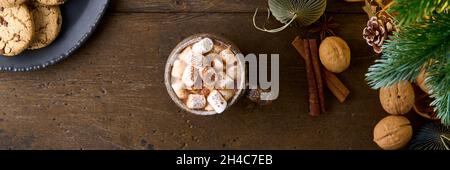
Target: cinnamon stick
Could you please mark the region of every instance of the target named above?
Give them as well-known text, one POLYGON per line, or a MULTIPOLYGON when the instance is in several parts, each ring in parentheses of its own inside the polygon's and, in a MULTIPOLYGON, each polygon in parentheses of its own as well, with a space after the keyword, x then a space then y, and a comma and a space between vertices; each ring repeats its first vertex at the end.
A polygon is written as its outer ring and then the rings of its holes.
POLYGON ((303 40, 298 37, 297 37, 292 44, 297 50, 301 55, 305 61, 307 77, 308 81, 309 101, 310 105, 309 107, 310 113, 308 113, 312 116, 317 116, 319 115, 321 111, 318 96, 317 84, 316 83, 313 66, 312 64, 310 51, 309 44, 308 40, 303 40))
POLYGON ((305 57, 306 55, 304 49, 304 44, 303 39, 302 39, 298 36, 297 36, 292 43, 292 44, 296 49, 303 59, 305 59, 304 55, 305 57))
POLYGON ((346 99, 350 93, 349 89, 342 83, 336 75, 329 71, 323 68, 322 70, 327 86, 333 94, 338 100, 339 102, 343 103, 346 99))
POLYGON ((317 40, 315 39, 310 39, 309 42, 310 51, 311 55, 312 62, 314 69, 315 78, 317 85, 318 94, 320 106, 322 112, 326 112, 325 99, 324 93, 323 80, 321 72, 321 64, 319 60, 319 54, 317 46, 317 40))
POLYGON ((307 70, 307 77, 309 85, 309 93, 310 111, 310 115, 313 116, 319 116, 321 111, 320 106, 318 94, 318 90, 314 71, 314 67, 312 62, 310 49, 309 42, 307 39, 303 40, 304 43, 305 59, 307 70))

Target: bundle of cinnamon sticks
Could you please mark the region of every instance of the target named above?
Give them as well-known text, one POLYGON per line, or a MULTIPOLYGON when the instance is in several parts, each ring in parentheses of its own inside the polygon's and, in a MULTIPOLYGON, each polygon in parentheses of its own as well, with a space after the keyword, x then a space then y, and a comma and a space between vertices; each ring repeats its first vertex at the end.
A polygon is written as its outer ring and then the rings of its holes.
POLYGON ((309 107, 311 116, 318 116, 321 112, 325 112, 326 110, 324 91, 324 82, 329 89, 336 97, 341 103, 345 101, 350 92, 346 86, 339 80, 335 74, 323 68, 319 58, 318 43, 316 39, 303 39, 299 37, 296 37, 292 44, 303 58, 305 61, 307 77, 308 81, 309 101, 310 105, 309 107))

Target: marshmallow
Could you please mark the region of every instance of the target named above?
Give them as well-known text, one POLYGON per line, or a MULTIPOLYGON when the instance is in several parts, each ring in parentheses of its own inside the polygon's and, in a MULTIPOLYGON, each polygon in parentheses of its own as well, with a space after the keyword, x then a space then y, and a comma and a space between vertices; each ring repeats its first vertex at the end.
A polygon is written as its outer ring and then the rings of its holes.
POLYGON ((212 62, 212 64, 213 68, 217 71, 215 72, 223 72, 224 70, 224 65, 221 59, 220 58, 215 58, 212 62))
POLYGON ((228 76, 234 80, 236 80, 237 74, 238 73, 237 68, 239 67, 235 66, 230 66, 232 67, 227 68, 226 72, 228 76))
POLYGON ((207 103, 205 97, 205 96, 197 94, 190 94, 188 97, 186 104, 187 107, 191 109, 200 109, 205 108, 205 107, 207 103))
POLYGON ((208 102, 217 113, 220 113, 224 112, 227 106, 227 102, 217 90, 215 90, 211 92, 207 98, 207 100, 208 102))
POLYGON ((211 67, 206 67, 200 70, 200 76, 202 79, 205 86, 210 87, 214 87, 215 83, 217 82, 218 78, 216 71, 211 67))
POLYGON ((192 54, 193 56, 193 52, 191 47, 188 47, 186 48, 180 53, 178 57, 183 61, 186 61, 186 59, 189 55, 189 58, 192 54))
POLYGON ((213 53, 212 53, 205 57, 203 65, 204 67, 208 66, 213 67, 216 71, 217 72, 223 72, 224 70, 224 65, 222 60, 219 54, 213 53))
POLYGON ((182 77, 182 81, 187 87, 191 87, 194 86, 199 76, 198 70, 195 67, 191 66, 187 66, 184 71, 182 77))
POLYGON ((187 55, 183 58, 187 65, 193 66, 194 67, 198 69, 201 69, 199 68, 203 67, 204 57, 202 54, 192 53, 192 55, 187 55))
POLYGON ((222 59, 225 63, 223 63, 227 66, 232 66, 237 64, 237 60, 235 54, 230 50, 232 49, 228 48, 224 50, 220 53, 220 55, 222 59))
POLYGON ((181 78, 186 67, 186 65, 183 61, 179 60, 176 60, 173 64, 173 66, 171 74, 172 77, 181 78))
POLYGON ((219 90, 219 91, 225 100, 228 101, 233 98, 235 94, 234 90, 230 90, 224 89, 226 90, 219 90))
POLYGON ((177 83, 173 83, 171 86, 175 93, 179 99, 185 99, 187 98, 189 94, 184 85, 182 82, 175 82, 177 83))
POLYGON ((222 72, 223 73, 218 73, 218 80, 215 85, 216 89, 235 89, 234 80, 224 73, 222 72))
POLYGON ((173 77, 171 77, 171 81, 169 81, 173 84, 177 82, 182 82, 181 78, 173 77))
POLYGON ((192 46, 192 49, 194 53, 203 54, 210 52, 213 48, 214 46, 214 42, 209 38, 205 38, 196 43, 192 46))

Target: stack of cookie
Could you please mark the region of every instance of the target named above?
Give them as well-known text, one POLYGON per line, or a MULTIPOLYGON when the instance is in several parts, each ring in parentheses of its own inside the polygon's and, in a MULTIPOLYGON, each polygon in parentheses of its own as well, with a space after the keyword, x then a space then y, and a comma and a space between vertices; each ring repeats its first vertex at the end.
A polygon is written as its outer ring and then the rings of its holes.
POLYGON ((43 48, 51 44, 57 37, 60 31, 62 22, 62 18, 59 6, 67 0, 0 0, 0 55, 7 56, 14 56, 18 55, 27 49, 33 50, 43 48))

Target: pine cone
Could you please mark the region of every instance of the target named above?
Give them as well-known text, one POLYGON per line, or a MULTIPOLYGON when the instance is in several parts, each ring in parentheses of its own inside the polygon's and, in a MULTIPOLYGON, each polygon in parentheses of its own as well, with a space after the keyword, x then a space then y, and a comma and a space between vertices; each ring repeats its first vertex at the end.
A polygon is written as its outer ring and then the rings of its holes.
POLYGON ((385 26, 385 31, 386 29, 387 33, 388 36, 393 35, 393 32, 397 31, 393 20, 392 18, 385 15, 381 15, 381 17, 378 17, 378 20, 383 22, 385 26))
POLYGON ((392 19, 383 15, 379 17, 375 16, 371 17, 367 24, 367 26, 363 31, 363 36, 366 41, 368 45, 372 46, 374 50, 377 54, 382 52, 382 48, 381 48, 384 42, 388 37, 390 35, 392 35, 395 30, 395 26, 392 19))

